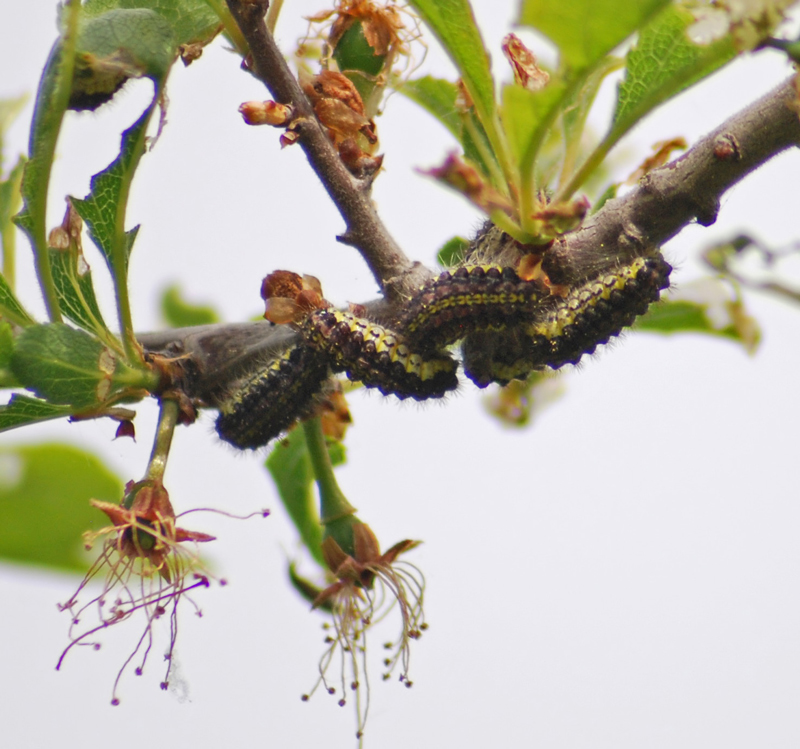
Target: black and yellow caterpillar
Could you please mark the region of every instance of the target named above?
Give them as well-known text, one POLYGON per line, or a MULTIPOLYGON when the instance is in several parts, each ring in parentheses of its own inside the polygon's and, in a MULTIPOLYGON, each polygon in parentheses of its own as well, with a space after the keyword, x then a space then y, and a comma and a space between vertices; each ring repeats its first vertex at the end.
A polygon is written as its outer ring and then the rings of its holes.
POLYGON ((513 268, 493 265, 465 265, 451 271, 446 271, 427 283, 412 297, 398 321, 398 327, 415 345, 437 350, 460 340, 470 333, 483 330, 502 330, 533 321, 543 301, 550 294, 541 284, 521 279, 513 268))
POLYGON ((513 268, 496 265, 467 265, 445 272, 421 287, 397 319, 399 333, 348 312, 323 307, 312 310, 294 325, 300 336, 286 351, 261 368, 240 377, 230 385, 220 403, 216 429, 223 439, 240 448, 255 448, 266 444, 299 419, 309 415, 330 374, 345 372, 349 378, 388 395, 419 400, 439 398, 458 387, 457 361, 443 348, 461 340, 464 372, 478 387, 524 378, 533 371, 573 364, 634 322, 667 289, 672 268, 656 250, 573 285, 563 296, 552 292, 542 282, 523 280, 513 268))
POLYGON ((403 337, 381 326, 347 312, 331 309, 319 309, 311 312, 301 324, 300 331, 308 345, 327 355, 331 367, 334 372, 346 372, 350 379, 362 382, 365 386, 378 388, 385 396, 391 394, 403 399, 410 397, 417 400, 441 397, 458 386, 457 363, 447 352, 420 353, 410 348, 403 337))
POLYGON ((411 350, 401 337, 381 326, 347 312, 330 309, 317 309, 309 313, 299 326, 300 338, 278 357, 232 382, 217 405, 219 412, 215 428, 222 439, 241 449, 254 449, 265 445, 300 419, 310 415, 330 375, 344 371, 350 379, 360 381, 366 386, 378 388, 383 394, 419 400, 441 397, 458 386, 457 361, 446 353, 421 354, 411 350))
POLYGON ((265 445, 291 426, 297 419, 310 415, 316 400, 330 374, 329 364, 326 356, 298 339, 294 345, 264 366, 246 374, 229 385, 227 392, 218 405, 219 413, 216 423, 216 431, 222 439, 240 449, 254 449, 265 445))
POLYGON ((658 301, 661 290, 667 288, 672 267, 657 253, 648 257, 642 257, 574 287, 563 297, 552 296, 539 304, 534 319, 530 322, 498 332, 475 332, 465 337, 462 350, 465 373, 480 388, 494 382, 506 385, 510 380, 524 378, 533 371, 579 363, 583 355, 593 353, 598 345, 606 343, 646 312, 651 303, 658 301))

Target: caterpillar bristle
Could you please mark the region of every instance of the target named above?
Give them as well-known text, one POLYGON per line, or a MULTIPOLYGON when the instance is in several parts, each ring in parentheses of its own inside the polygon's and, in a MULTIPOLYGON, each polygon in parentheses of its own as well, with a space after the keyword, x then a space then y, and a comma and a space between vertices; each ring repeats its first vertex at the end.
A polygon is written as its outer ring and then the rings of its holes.
POLYGON ((513 268, 494 265, 465 265, 451 271, 446 271, 426 284, 412 298, 398 321, 398 327, 415 345, 434 350, 455 343, 471 333, 483 330, 499 330, 532 321, 537 307, 548 294, 540 284, 522 280, 513 268))
POLYGON ((538 318, 526 325, 497 334, 485 333, 468 336, 462 345, 465 374, 480 388, 494 382, 506 384, 512 379, 521 379, 531 372, 549 367, 556 369, 568 364, 577 364, 584 355, 593 353, 598 346, 606 343, 646 312, 650 304, 659 300, 660 291, 668 287, 672 268, 659 253, 649 257, 639 257, 630 263, 571 289, 565 298, 552 297, 538 307, 538 318))
POLYGON ((266 365, 243 376, 230 385, 227 393, 218 404, 219 414, 216 423, 216 430, 221 439, 240 449, 255 449, 266 445, 295 423, 299 419, 310 415, 330 373, 327 358, 301 341, 266 365))
POLYGON ((441 397, 458 386, 457 363, 447 352, 420 353, 412 350, 402 337, 381 326, 347 312, 331 309, 319 309, 311 312, 301 325, 300 330, 307 343, 326 356, 334 372, 346 372, 350 379, 360 381, 367 387, 376 388, 385 395, 394 395, 400 399, 411 398, 418 400, 441 397))

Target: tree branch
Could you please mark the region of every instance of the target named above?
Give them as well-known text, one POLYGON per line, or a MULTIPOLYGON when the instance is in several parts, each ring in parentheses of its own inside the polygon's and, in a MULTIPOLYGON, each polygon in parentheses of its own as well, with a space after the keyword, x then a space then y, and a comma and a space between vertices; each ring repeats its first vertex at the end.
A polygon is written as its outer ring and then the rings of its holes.
POLYGON ((318 177, 346 222, 346 232, 337 239, 358 249, 390 303, 398 302, 417 289, 430 275, 430 271, 419 263, 411 261, 398 246, 379 217, 370 196, 370 181, 356 179, 346 168, 278 47, 264 20, 264 14, 268 3, 263 0, 227 0, 228 6, 250 47, 251 69, 255 76, 263 82, 277 102, 291 106, 293 110, 292 128, 300 135, 299 143, 318 177))
MULTIPOLYGON (((792 146, 800 146, 800 123, 794 79, 790 79, 771 92, 732 117, 677 159, 643 178, 635 189, 621 198, 609 201, 579 229, 560 238, 548 249, 544 259, 545 268, 554 284, 560 282, 559 274, 568 279, 592 275, 594 267, 606 269, 617 260, 630 260, 648 247, 660 246, 694 220, 705 226, 714 222, 722 195, 733 185, 775 155, 792 146)), ((295 334, 284 327, 262 322, 202 326, 140 335, 139 340, 148 352, 183 358, 187 365, 186 394, 213 403, 217 392, 237 374, 268 358, 287 346, 295 334)), ((369 317, 379 320, 392 319, 393 306, 381 300, 367 305, 369 317)))
POLYGON ((730 118, 677 159, 645 176, 633 190, 619 199, 611 200, 576 231, 562 236, 548 249, 542 265, 554 283, 564 283, 576 278, 592 276, 596 268, 608 267, 609 259, 617 257, 622 261, 630 260, 645 248, 661 246, 692 221, 707 227, 715 222, 720 205, 721 196, 731 187, 775 155, 792 146, 800 146, 800 122, 795 78, 790 78, 772 91, 730 118))

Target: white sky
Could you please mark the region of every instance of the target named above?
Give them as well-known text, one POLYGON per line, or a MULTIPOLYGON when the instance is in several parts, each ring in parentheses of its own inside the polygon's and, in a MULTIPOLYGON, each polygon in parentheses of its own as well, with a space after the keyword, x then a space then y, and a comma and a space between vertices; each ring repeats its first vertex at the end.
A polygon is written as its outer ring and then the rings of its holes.
MULTIPOLYGON (((412 650, 413 690, 379 680, 380 632, 373 642, 376 660, 366 746, 556 747, 796 747, 800 742, 800 509, 797 499, 799 309, 752 294, 747 301, 763 328, 763 345, 753 359, 733 344, 704 337, 628 336, 562 379, 567 394, 522 432, 504 429, 486 415, 481 394, 468 382, 444 404, 417 406, 369 394, 351 398, 355 424, 348 435, 349 464, 338 473, 344 489, 386 547, 405 537, 426 541, 411 556, 426 574, 429 631, 412 650)), ((103 650, 73 652, 60 673, 54 670, 69 624, 54 604, 70 597, 78 579, 0 565, 0 715, 8 747, 77 746, 95 740, 124 749, 152 742, 167 746, 353 747, 352 710, 321 693, 306 705, 298 697, 312 686, 322 645, 319 618, 289 589, 283 570, 296 538, 261 466, 263 455, 239 455, 215 439, 212 414, 177 434, 166 482, 177 510, 213 505, 241 513, 269 505, 274 516, 245 523, 196 516, 193 527, 219 536, 207 553, 230 585, 201 592, 202 621, 185 611, 177 652, 188 693, 160 692, 161 666, 156 657, 142 678, 128 676, 120 689, 121 707, 108 707, 115 672, 139 633, 133 623, 106 634, 103 650)), ((236 110, 241 101, 267 97, 263 89, 217 44, 189 69, 177 66, 170 82, 169 126, 141 167, 127 216, 142 226, 130 267, 136 329, 157 327, 156 304, 165 285, 178 281, 192 300, 213 302, 231 322, 258 314, 260 278, 277 267, 315 274, 334 303, 374 298, 375 285, 356 252, 333 241, 343 226, 297 148, 279 150, 276 130, 244 127, 236 110)), ((413 171, 439 162, 453 145, 445 131, 397 95, 379 125, 386 166, 374 193, 386 223, 409 255, 429 264, 446 238, 471 232, 479 220, 466 204, 413 171)), ((744 229, 777 246, 797 239, 799 153, 794 151, 769 163, 727 196, 715 227, 690 227, 664 249, 679 287, 699 275, 698 249, 744 229)), ((784 79, 791 71, 780 55, 770 52, 745 60, 651 116, 619 149, 620 174, 628 174, 651 143, 683 134, 690 143, 784 79)), ((86 195, 90 176, 114 159, 120 131, 135 119, 150 94, 144 82, 98 112, 69 115, 60 145, 52 195, 86 195)), ((33 91, 54 34, 54 2, 30 0, 6 11, 0 33, 0 98, 33 91)), ((146 403, 137 418, 138 443, 112 440, 112 423, 55 423, 0 436, 0 446, 50 439, 73 441, 101 455, 125 480, 143 475, 155 409, 146 403)), ((513 17, 513 3, 476 0, 475 7, 499 75, 507 76, 498 46, 513 17)), ((317 2, 288 0, 278 32, 285 50, 304 29, 294 18, 325 7, 317 2)), ((18 261, 23 301, 42 310, 22 238, 18 261)), ((7 162, 25 147, 30 106, 7 140, 7 162)), ((453 78, 449 64, 432 48, 424 70, 453 78)), ((53 197, 51 225, 61 220, 63 204, 53 197)), ((105 274, 99 257, 89 255, 97 279, 105 274)))

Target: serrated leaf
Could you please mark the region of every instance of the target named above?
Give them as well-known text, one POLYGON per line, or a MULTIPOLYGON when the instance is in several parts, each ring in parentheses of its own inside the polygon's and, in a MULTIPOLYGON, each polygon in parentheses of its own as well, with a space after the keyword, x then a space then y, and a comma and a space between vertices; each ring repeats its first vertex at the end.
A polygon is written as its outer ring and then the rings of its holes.
POLYGON ((180 288, 175 285, 166 289, 161 298, 161 313, 164 320, 169 327, 182 327, 215 323, 219 321, 219 316, 213 307, 188 303, 182 296, 180 288))
POLYGON ((625 77, 619 88, 617 103, 611 130, 617 138, 655 107, 717 69, 736 55, 731 37, 726 37, 707 46, 696 45, 687 37, 686 30, 694 21, 694 17, 690 11, 679 6, 669 6, 643 29, 638 41, 627 55, 625 77))
POLYGON ((83 572, 88 566, 83 548, 82 535, 85 530, 100 528, 107 524, 102 514, 90 506, 89 499, 95 499, 117 503, 122 495, 122 482, 96 456, 74 447, 56 444, 42 444, 0 450, 0 557, 11 561, 43 565, 83 572))
POLYGON ((0 432, 26 425, 69 416, 73 410, 69 406, 51 404, 45 401, 18 394, 14 394, 7 405, 0 406, 0 432))
POLYGON ((115 9, 147 9, 156 13, 169 23, 175 44, 205 43, 214 36, 221 24, 220 19, 205 0, 87 0, 82 7, 85 16, 96 17, 115 9))
POLYGON ((3 276, 0 274, 0 316, 20 326, 26 326, 35 324, 34 320, 18 301, 11 288, 3 276))
MULTIPOLYGON (((277 443, 268 457, 265 464, 275 483, 282 502, 299 533, 302 541, 313 557, 321 566, 325 566, 321 550, 323 531, 318 514, 314 484, 314 474, 303 429, 297 428, 289 433, 285 439, 277 443)), ((328 442, 329 452, 333 466, 345 463, 345 447, 338 442, 328 442)))
POLYGON ((669 4, 672 0, 588 0, 522 0, 519 23, 537 30, 552 40, 559 50, 562 64, 573 75, 585 70, 596 63, 639 29, 659 10, 669 4))
POLYGON ((115 279, 127 279, 128 264, 130 253, 138 231, 138 226, 126 232, 124 228, 124 218, 130 185, 144 149, 146 129, 155 105, 155 101, 128 130, 123 132, 120 154, 106 169, 92 177, 90 185, 91 191, 84 200, 71 198, 72 204, 87 225, 90 237, 102 253, 115 279))
MULTIPOLYGON (((488 132, 494 131, 495 113, 494 84, 490 68, 489 57, 478 29, 468 0, 410 0, 410 4, 433 32, 455 64, 472 99, 479 119, 488 132)), ((490 137, 491 141, 496 142, 495 137, 490 137)))
POLYGON ((94 334, 107 345, 121 352, 121 346, 104 322, 96 298, 93 286, 90 268, 83 255, 80 239, 81 222, 70 205, 63 223, 58 230, 51 233, 51 241, 58 240, 59 248, 52 247, 50 251, 51 267, 56 291, 63 314, 78 325, 94 334))
POLYGON ((100 406, 118 391, 133 384, 128 376, 131 372, 100 341, 86 333, 61 323, 31 326, 18 335, 11 361, 11 371, 23 386, 51 403, 68 405, 77 410, 100 406))
POLYGON ((524 175, 530 170, 548 129, 552 123, 566 91, 564 84, 559 81, 554 80, 539 91, 531 91, 517 84, 506 85, 503 89, 501 115, 513 158, 524 175))
POLYGON ((459 236, 455 236, 446 242, 440 249, 437 254, 437 261, 440 266, 446 267, 451 267, 463 261, 470 244, 469 240, 459 236))

